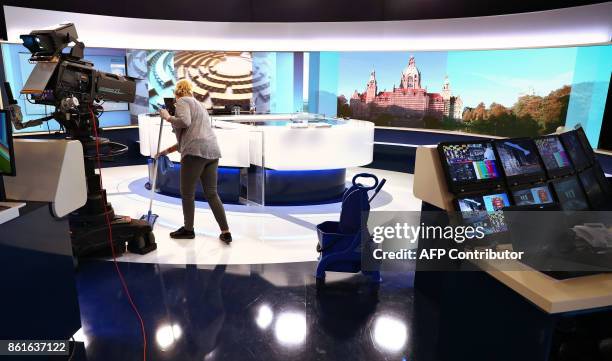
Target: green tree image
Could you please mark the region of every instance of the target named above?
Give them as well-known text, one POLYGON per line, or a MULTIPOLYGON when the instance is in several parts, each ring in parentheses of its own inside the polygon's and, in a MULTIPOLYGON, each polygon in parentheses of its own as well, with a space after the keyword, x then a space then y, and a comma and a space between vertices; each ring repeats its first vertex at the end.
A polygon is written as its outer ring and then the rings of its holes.
POLYGON ((547 96, 527 95, 519 97, 514 105, 510 108, 494 102, 487 107, 482 102, 474 108, 465 108, 463 115, 463 127, 458 129, 468 132, 509 137, 536 136, 553 132, 565 123, 571 90, 570 86, 566 85, 558 89, 551 91, 547 96))
POLYGON ((337 115, 340 117, 346 117, 350 118, 352 116, 352 112, 348 103, 347 99, 343 96, 342 95, 337 98, 337 115))
MULTIPOLYGON (((464 107, 461 119, 453 119, 446 116, 441 117, 431 114, 419 115, 411 114, 400 107, 378 107, 373 104, 367 104, 367 115, 363 118, 373 122, 378 126, 419 127, 435 129, 453 130, 486 135, 491 135, 507 137, 533 137, 554 132, 560 126, 564 125, 566 120, 570 94, 573 87, 566 85, 552 91, 547 96, 531 95, 525 95, 518 97, 515 103, 510 107, 494 102, 488 106, 481 102, 475 107, 464 107)), ((345 117, 353 117, 353 112, 347 99, 341 95, 338 99, 338 116, 345 117)), ((589 94, 588 84, 574 84, 574 87, 586 88, 582 93, 589 94)))

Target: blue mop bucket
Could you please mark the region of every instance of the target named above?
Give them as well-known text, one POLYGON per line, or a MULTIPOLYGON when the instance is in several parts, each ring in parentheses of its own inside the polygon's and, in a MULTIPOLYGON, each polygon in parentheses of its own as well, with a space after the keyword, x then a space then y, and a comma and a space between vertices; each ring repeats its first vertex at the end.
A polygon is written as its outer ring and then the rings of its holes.
POLYGON ((342 234, 339 227, 340 223, 336 221, 327 221, 317 225, 317 233, 320 247, 319 250, 328 253, 336 253, 347 249, 354 240, 355 236, 359 236, 359 233, 355 234, 342 234))
MULTIPOLYGON (((323 279, 326 271, 355 273, 361 271, 361 239, 363 235, 362 222, 367 220, 370 209, 370 204, 387 180, 379 181, 374 174, 362 173, 355 176, 352 181, 353 185, 345 191, 342 201, 342 207, 340 215, 340 221, 326 221, 317 226, 318 243, 317 250, 320 254, 316 275, 317 279, 323 279), (374 182, 373 186, 367 186, 357 182, 357 178, 372 178, 374 182), (375 190, 373 196, 368 198, 369 190, 375 190)), ((378 273, 372 278, 379 279, 378 273)))

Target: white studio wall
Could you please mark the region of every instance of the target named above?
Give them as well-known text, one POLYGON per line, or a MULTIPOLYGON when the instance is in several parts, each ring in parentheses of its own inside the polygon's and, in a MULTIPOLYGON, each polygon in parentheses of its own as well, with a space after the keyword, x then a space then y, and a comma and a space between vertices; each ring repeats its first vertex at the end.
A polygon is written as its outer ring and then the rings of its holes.
POLYGON ((17 43, 20 35, 39 28, 68 21, 76 24, 80 38, 85 40, 87 46, 143 49, 218 50, 282 51, 423 50, 489 49, 529 47, 545 47, 607 43, 612 38, 612 2, 532 13, 470 18, 400 21, 330 23, 237 23, 178 21, 115 17, 4 6, 8 40, 17 43))

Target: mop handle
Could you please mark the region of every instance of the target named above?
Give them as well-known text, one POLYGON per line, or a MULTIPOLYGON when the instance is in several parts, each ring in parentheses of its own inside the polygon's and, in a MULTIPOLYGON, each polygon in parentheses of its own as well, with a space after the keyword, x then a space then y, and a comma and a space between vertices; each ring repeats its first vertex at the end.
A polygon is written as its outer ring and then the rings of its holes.
POLYGON ((377 195, 386 182, 386 179, 383 178, 378 185, 375 190, 373 195, 369 198, 368 202, 371 202, 377 195))
POLYGON ((155 191, 157 176, 159 156, 160 151, 164 119, 160 117, 160 124, 158 137, 157 150, 154 160, 154 168, 152 182, 150 191, 149 208, 149 215, 152 211, 152 208, 155 191))

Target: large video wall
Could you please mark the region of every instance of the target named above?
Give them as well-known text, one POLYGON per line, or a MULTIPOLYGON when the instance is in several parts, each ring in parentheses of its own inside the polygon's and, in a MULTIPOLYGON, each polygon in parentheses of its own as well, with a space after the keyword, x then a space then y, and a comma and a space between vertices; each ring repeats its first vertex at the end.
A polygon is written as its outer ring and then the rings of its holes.
POLYGON ((149 72, 148 77, 149 107, 151 111, 156 110, 163 102, 163 97, 172 97, 174 84, 177 80, 190 79, 194 85, 194 96, 209 109, 223 109, 234 107, 238 107, 245 111, 254 108, 256 103, 264 106, 258 111, 264 113, 269 112, 270 88, 270 72, 268 67, 263 67, 261 63, 253 61, 251 52, 174 51, 150 51, 147 57, 147 61, 149 72))
POLYGON ((574 127, 578 122, 584 127, 594 147, 599 137, 612 68, 612 46, 603 46, 481 51, 397 52, 340 52, 338 91, 338 115, 370 120, 381 126, 441 129, 500 136, 535 136, 553 132, 560 126, 574 127))
MULTIPOLYGON (((202 51, 170 51, 156 50, 147 53, 149 111, 155 111, 163 102, 163 97, 172 97, 175 82, 182 79, 190 79, 194 85, 194 95, 209 110, 226 112, 238 108, 243 111, 251 111, 262 114, 269 113, 283 113, 303 111, 308 99, 309 70, 308 53, 296 52, 224 52, 202 51)), ((326 114, 336 115, 336 102, 334 93, 333 108, 326 114)))
POLYGON ((153 51, 148 53, 149 110, 154 111, 171 93, 176 80, 184 78, 191 79, 195 85, 195 95, 209 109, 237 106, 244 110, 249 108, 258 113, 276 113, 306 110, 312 112, 369 120, 381 126, 437 129, 500 136, 535 136, 553 132, 560 126, 572 127, 579 123, 584 127, 593 145, 597 147, 612 67, 612 46, 602 46, 476 51, 399 52, 323 52, 301 53, 265 52, 153 51))
MULTIPOLYGON (((86 49, 86 57, 102 70, 138 77, 136 100, 127 109, 125 104, 111 105, 101 120, 103 126, 136 124, 137 114, 156 111, 164 102, 163 98, 173 96, 175 81, 186 78, 195 84, 195 96, 210 110, 237 108, 263 113, 281 113, 303 111, 368 120, 380 126, 436 129, 502 136, 535 136, 552 132, 561 126, 572 127, 578 123, 583 126, 593 146, 597 148, 612 68, 612 45, 597 46, 480 51, 390 52, 246 52, 86 49)), ((19 45, 4 44, 2 48, 7 76, 16 95, 31 70, 25 49, 19 45)), ((49 109, 28 103, 22 96, 21 102, 28 118, 45 114, 49 109)), ((51 123, 51 130, 58 125, 51 123)), ((47 130, 42 126, 35 130, 47 130)))

